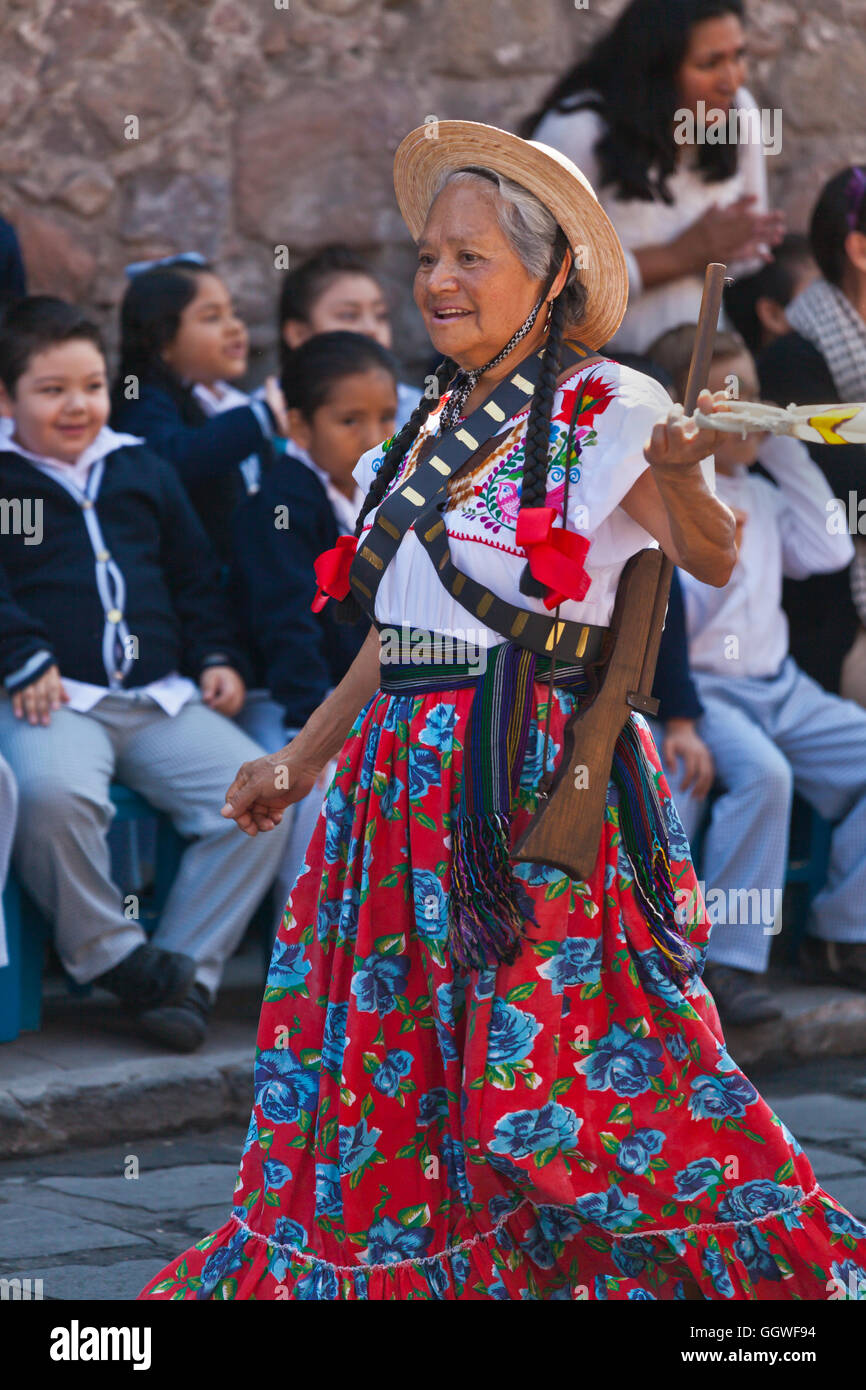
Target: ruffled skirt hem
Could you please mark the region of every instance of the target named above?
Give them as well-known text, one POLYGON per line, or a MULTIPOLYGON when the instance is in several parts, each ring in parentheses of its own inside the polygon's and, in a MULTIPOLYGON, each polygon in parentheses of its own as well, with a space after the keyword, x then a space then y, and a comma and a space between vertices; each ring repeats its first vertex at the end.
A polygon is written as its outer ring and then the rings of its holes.
MULTIPOLYGON (((866 1299, 866 1272, 849 1254, 857 1248, 862 1228, 818 1186, 789 1206, 741 1220, 621 1233, 587 1225, 567 1206, 534 1206, 528 1198, 502 1216, 496 1225, 437 1254, 376 1263, 372 1246, 354 1262, 341 1265, 253 1230, 235 1213, 227 1222, 154 1277, 139 1297, 143 1299, 382 1301, 491 1299, 508 1300, 683 1300, 690 1282, 709 1300, 789 1300, 866 1299)), ((406 1227, 406 1247, 412 1248, 412 1227, 406 1227)))

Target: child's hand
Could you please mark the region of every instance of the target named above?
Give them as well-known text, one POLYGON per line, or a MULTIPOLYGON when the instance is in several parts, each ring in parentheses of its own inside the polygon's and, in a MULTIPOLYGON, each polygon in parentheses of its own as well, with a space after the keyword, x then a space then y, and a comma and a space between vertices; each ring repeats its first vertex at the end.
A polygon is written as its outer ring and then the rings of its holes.
POLYGON ((50 725, 51 712, 59 709, 70 700, 61 680, 59 669, 56 665, 52 665, 36 680, 13 695, 11 703, 14 714, 19 718, 26 718, 31 725, 50 725))
POLYGON ((710 750, 697 733, 694 720, 677 718, 669 720, 665 725, 662 743, 662 754, 666 764, 673 771, 678 770, 680 758, 683 765, 679 790, 686 791, 691 784, 694 797, 702 799, 708 795, 715 778, 715 764, 710 750))
POLYGON ((209 707, 228 716, 233 716, 239 712, 243 705, 246 692, 244 681, 234 669, 228 666, 210 666, 202 672, 199 683, 204 703, 209 707))
POLYGON ((267 403, 276 420, 278 432, 285 438, 289 437, 288 411, 284 395, 276 377, 272 375, 267 378, 264 384, 264 395, 267 403))

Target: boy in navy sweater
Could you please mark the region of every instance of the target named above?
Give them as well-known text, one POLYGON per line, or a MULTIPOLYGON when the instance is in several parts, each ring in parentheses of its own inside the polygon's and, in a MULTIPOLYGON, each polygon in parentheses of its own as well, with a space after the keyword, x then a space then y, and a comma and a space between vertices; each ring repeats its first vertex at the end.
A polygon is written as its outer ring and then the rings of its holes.
POLYGON ((23 883, 55 928, 57 951, 73 979, 107 986, 135 1012, 141 1031, 181 1051, 200 1044, 223 967, 277 870, 285 833, 248 840, 218 813, 239 763, 261 751, 229 719, 243 703, 245 688, 219 588, 216 558, 174 469, 129 437, 107 429, 108 389, 99 333, 77 310, 59 300, 35 296, 10 309, 0 331, 0 407, 7 418, 0 442, 0 495, 4 500, 0 603, 0 750, 16 773, 20 804, 13 862, 23 883), (112 813, 108 787, 115 776, 171 815, 180 833, 191 840, 152 943, 147 943, 139 923, 125 918, 120 893, 111 880, 106 836, 112 813))

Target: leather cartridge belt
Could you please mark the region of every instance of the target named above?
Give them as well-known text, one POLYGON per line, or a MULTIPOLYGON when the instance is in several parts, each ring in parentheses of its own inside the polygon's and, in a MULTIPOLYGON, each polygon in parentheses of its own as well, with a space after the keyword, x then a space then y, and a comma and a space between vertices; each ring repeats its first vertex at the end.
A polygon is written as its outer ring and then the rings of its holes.
MULTIPOLYGON (((414 525, 415 533, 433 563, 439 579, 464 609, 502 636, 541 655, 553 655, 559 660, 591 665, 601 657, 608 628, 562 619, 514 606, 462 572, 451 561, 447 530, 438 506, 447 500, 447 483, 506 420, 526 407, 537 385, 544 349, 529 355, 466 420, 436 441, 434 451, 405 481, 388 494, 378 508, 367 536, 359 545, 350 572, 350 586, 362 608, 379 629, 374 613, 377 588, 405 533, 414 525)), ((563 365, 576 364, 595 354, 582 344, 567 341, 562 344, 563 365)))

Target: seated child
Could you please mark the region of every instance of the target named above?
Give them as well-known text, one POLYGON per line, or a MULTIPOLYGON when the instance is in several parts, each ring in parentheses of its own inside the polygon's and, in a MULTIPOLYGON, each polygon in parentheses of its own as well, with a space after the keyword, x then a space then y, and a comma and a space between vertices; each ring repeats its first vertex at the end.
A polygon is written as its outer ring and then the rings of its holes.
POLYGON ((109 407, 105 363, 98 331, 77 309, 55 298, 32 297, 11 308, 0 329, 0 408, 7 418, 0 443, 0 495, 20 501, 23 515, 38 519, 39 545, 25 533, 5 536, 0 579, 0 750, 17 778, 20 805, 13 860, 21 882, 54 926, 58 955, 73 980, 106 986, 135 1013, 138 1030, 180 1051, 200 1044, 223 968, 273 878, 284 847, 284 831, 248 840, 219 811, 240 762, 259 756, 259 749, 229 718, 244 702, 240 657, 230 637, 214 555, 174 469, 131 437, 106 428, 109 407), (125 916, 120 891, 112 881, 106 837, 112 814, 109 787, 115 776, 171 816, 179 833, 190 840, 156 933, 149 944, 139 923, 125 916))
MULTIPOLYGON (((814 900, 809 934, 801 947, 801 962, 812 978, 866 990, 866 922, 862 909, 866 887, 866 712, 855 704, 827 693, 795 664, 788 651, 788 625, 781 603, 782 578, 835 570, 851 563, 851 539, 827 529, 829 486, 802 443, 789 437, 727 434, 715 454, 717 493, 734 510, 742 527, 737 563, 727 586, 717 590, 682 572, 692 675, 704 710, 698 730, 711 751, 723 790, 713 805, 705 843, 707 906, 713 921, 715 903, 727 905, 711 936, 705 978, 726 1022, 757 1022, 777 1011, 759 976, 765 971, 784 883, 792 793, 794 788, 825 817, 836 822, 827 884, 814 900), (769 477, 750 471, 757 461, 769 477)), ((757 399, 758 383, 753 359, 737 334, 719 333, 708 381, 710 390, 724 390, 735 379, 740 399, 757 399)), ((670 371, 682 395, 695 330, 673 329, 652 350, 670 371)), ((672 788, 687 835, 696 828, 699 810, 690 791, 682 794, 671 777, 672 788)))
POLYGON ((269 382, 263 400, 249 398, 230 384, 247 371, 248 336, 223 282, 200 257, 182 256, 141 269, 136 266, 121 306, 120 365, 112 395, 112 423, 117 429, 135 431, 156 452, 175 466, 223 565, 230 561, 232 516, 243 497, 256 492, 273 456, 271 441, 275 430, 284 428, 282 399, 275 381, 269 382))
MULTIPOLYGON (((396 398, 395 364, 389 353, 376 342, 352 331, 316 334, 291 354, 283 379, 293 451, 271 469, 258 495, 247 499, 236 519, 233 586, 242 624, 250 636, 260 684, 270 690, 270 698, 249 699, 238 721, 268 752, 283 748, 345 674, 364 641, 368 626, 339 624, 332 617, 333 604, 316 613, 310 609, 317 587, 314 569, 315 556, 335 545, 338 534, 352 534, 364 495, 351 474, 360 455, 394 433, 396 398)), ((298 874, 321 804, 326 782, 294 806, 290 845, 278 879, 282 909, 298 874)))
MULTIPOLYGON (((389 351, 392 347, 392 333, 389 309, 383 289, 363 256, 346 245, 332 244, 323 248, 285 276, 280 297, 278 321, 281 355, 281 379, 285 389, 291 352, 316 333, 349 331, 365 335, 389 351)), ((398 380, 396 428, 402 428, 417 405, 421 394, 420 389, 398 380)))

